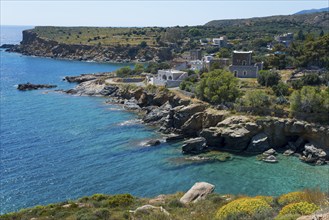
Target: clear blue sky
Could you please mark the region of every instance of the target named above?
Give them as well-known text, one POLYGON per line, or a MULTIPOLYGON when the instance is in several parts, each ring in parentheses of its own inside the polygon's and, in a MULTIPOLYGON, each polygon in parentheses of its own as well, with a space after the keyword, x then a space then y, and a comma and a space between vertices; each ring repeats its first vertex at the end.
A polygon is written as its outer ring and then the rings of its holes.
POLYGON ((1 0, 1 25, 46 25, 69 26, 150 26, 201 25, 211 20, 219 19, 240 18, 245 18, 278 15, 285 15, 292 14, 298 11, 308 9, 328 7, 328 0, 258 0, 254 1, 244 0, 190 1, 90 1, 65 1, 61 0, 53 1, 33 1, 23 0, 19 1, 11 0, 1 0))

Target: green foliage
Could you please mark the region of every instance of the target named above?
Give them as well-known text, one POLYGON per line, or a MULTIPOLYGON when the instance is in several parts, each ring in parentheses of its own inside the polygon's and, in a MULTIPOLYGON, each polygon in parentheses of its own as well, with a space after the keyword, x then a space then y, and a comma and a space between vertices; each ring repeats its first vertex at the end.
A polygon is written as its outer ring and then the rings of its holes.
POLYGON ((168 69, 170 68, 170 64, 166 62, 164 62, 158 63, 153 62, 149 63, 145 70, 145 71, 149 73, 156 74, 158 70, 163 69, 168 69))
POLYGON ((311 203, 305 202, 299 202, 297 203, 293 203, 289 204, 282 208, 282 210, 280 211, 278 216, 283 216, 288 214, 292 214, 307 215, 311 214, 318 210, 320 208, 316 205, 311 203))
POLYGON ((116 71, 116 75, 119 77, 126 77, 133 74, 133 72, 129 66, 125 66, 127 67, 123 67, 117 70, 116 71))
POLYGON ((247 198, 242 198, 235 200, 220 208, 216 214, 216 219, 223 220, 230 219, 234 219, 253 218, 256 214, 258 215, 262 213, 267 213, 272 210, 271 206, 265 201, 263 199, 251 198, 247 198))
POLYGON ((127 206, 131 205, 134 201, 135 199, 132 195, 128 194, 117 194, 119 195, 114 195, 110 197, 107 199, 107 203, 108 207, 118 207, 127 206))
POLYGON ((291 81, 291 85, 293 89, 298 90, 302 88, 303 87, 303 83, 302 80, 298 79, 296 80, 291 81))
POLYGON ((201 34, 200 30, 197 28, 191 28, 191 30, 190 28, 188 32, 189 34, 190 35, 194 37, 202 35, 201 34))
POLYGON ((305 193, 303 192, 292 192, 285 194, 281 195, 278 199, 278 203, 282 206, 284 206, 288 204, 293 203, 305 201, 305 193))
POLYGON ((144 65, 139 63, 136 63, 134 67, 134 73, 138 75, 141 74, 144 70, 144 65))
POLYGON ((238 79, 234 77, 232 73, 222 70, 217 70, 207 73, 203 74, 203 77, 197 85, 196 88, 196 93, 199 98, 214 104, 219 104, 225 102, 233 102, 240 96, 240 92, 238 88, 238 79))
POLYGON ((274 91, 275 95, 279 97, 280 96, 286 96, 290 95, 290 92, 289 87, 285 82, 284 84, 281 80, 277 85, 272 86, 272 90, 274 91))
POLYGON ((320 90, 320 88, 312 87, 308 86, 304 86, 301 90, 295 91, 292 93, 289 99, 290 101, 290 109, 293 111, 309 113, 328 113, 329 111, 329 105, 328 101, 329 97, 329 91, 327 90, 320 90))
POLYGON ((258 83, 263 86, 270 87, 278 84, 281 78, 281 77, 278 72, 274 71, 268 71, 262 70, 261 72, 260 70, 257 79, 258 83))
POLYGON ((308 85, 312 86, 316 85, 320 85, 321 83, 321 79, 318 74, 314 73, 310 74, 308 74, 303 76, 301 79, 301 80, 305 86, 308 85))
POLYGON ((261 90, 248 90, 245 95, 239 100, 239 104, 243 106, 257 108, 261 108, 266 107, 267 109, 270 105, 271 107, 272 99, 272 98, 263 91, 261 90))

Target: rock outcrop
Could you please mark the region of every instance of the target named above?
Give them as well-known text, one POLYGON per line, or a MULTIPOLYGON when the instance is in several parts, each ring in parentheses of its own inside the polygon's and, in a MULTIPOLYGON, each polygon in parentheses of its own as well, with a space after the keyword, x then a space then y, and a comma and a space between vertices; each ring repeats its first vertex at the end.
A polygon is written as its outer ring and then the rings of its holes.
POLYGON ((202 137, 197 137, 199 138, 195 138, 187 140, 183 142, 182 150, 183 154, 199 154, 205 151, 207 147, 206 143, 206 139, 202 137))
POLYGON ((48 88, 53 88, 57 87, 56 85, 42 84, 35 84, 27 83, 25 84, 19 84, 17 88, 17 89, 22 91, 31 90, 43 89, 48 88))
MULTIPOLYGON (((321 149, 325 152, 329 150, 329 126, 320 125, 288 118, 242 116, 232 115, 227 110, 216 110, 201 102, 192 103, 188 101, 178 98, 174 93, 161 91, 157 92, 150 92, 143 88, 139 88, 116 85, 109 85, 101 80, 102 76, 99 76, 94 79, 83 82, 67 92, 71 94, 84 95, 104 96, 110 98, 111 102, 122 104, 129 110, 138 111, 142 116, 142 121, 147 124, 156 125, 162 133, 170 135, 166 141, 176 140, 184 138, 194 138, 201 137, 206 143, 207 149, 231 152, 239 152, 257 155, 272 148, 281 151, 285 151, 285 155, 300 155, 304 150, 305 144, 312 144, 316 149, 321 149)), ((303 161, 308 162, 312 161, 317 164, 322 164, 328 162, 328 158, 319 157, 307 150, 302 156, 303 161)), ((183 153, 190 153, 194 154, 203 152, 205 149, 203 144, 194 146, 191 143, 183 147, 183 153)), ((267 159, 268 162, 275 162, 274 155, 268 155, 262 159, 267 159)))
POLYGON ((195 203, 205 198, 214 191, 215 187, 215 186, 209 183, 205 182, 196 182, 191 189, 186 192, 180 200, 181 203, 186 204, 191 203, 195 203))

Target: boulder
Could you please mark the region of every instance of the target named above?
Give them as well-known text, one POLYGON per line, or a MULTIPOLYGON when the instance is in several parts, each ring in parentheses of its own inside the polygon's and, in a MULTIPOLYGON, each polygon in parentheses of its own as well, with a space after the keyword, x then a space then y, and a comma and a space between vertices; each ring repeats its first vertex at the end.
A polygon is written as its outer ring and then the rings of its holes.
POLYGON ((150 212, 157 211, 163 212, 165 215, 169 216, 170 214, 169 212, 164 209, 164 208, 160 206, 161 207, 157 207, 152 205, 143 205, 145 206, 138 207, 138 208, 134 210, 130 210, 129 212, 134 214, 138 212, 141 212, 146 214, 150 212))
POLYGON ((262 161, 269 163, 277 163, 278 162, 276 157, 273 155, 269 155, 271 156, 268 156, 262 159, 262 161))
POLYGON ((223 121, 225 118, 229 113, 228 111, 219 111, 214 109, 208 108, 205 112, 204 110, 203 127, 203 128, 207 128, 216 126, 219 122, 223 121))
POLYGON ((100 94, 104 96, 109 96, 111 95, 119 89, 117 86, 106 86, 103 88, 104 89, 100 91, 100 94))
POLYGON ((248 152, 253 153, 257 153, 265 151, 271 148, 270 147, 268 140, 268 136, 264 133, 260 133, 252 137, 251 141, 246 150, 248 152))
POLYGON ((182 150, 183 154, 196 154, 201 153, 205 151, 207 147, 205 138, 201 137, 197 137, 199 138, 195 138, 187 140, 183 142, 182 150))
POLYGON ((146 123, 158 123, 159 121, 167 116, 168 116, 169 112, 171 109, 172 108, 168 101, 167 103, 166 103, 158 108, 156 108, 152 110, 146 115, 143 117, 143 121, 146 123))
POLYGON ((285 151, 284 151, 283 155, 286 156, 290 156, 294 154, 295 152, 293 150, 289 149, 285 151))
POLYGON ((174 108, 173 123, 173 127, 176 128, 180 129, 183 124, 193 115, 199 112, 201 112, 205 110, 206 109, 206 105, 202 104, 190 104, 192 105, 184 106, 179 106, 174 108))
POLYGON ((150 140, 145 143, 145 146, 155 146, 161 144, 160 140, 154 139, 155 140, 150 140))
POLYGON ((186 192, 180 200, 181 203, 186 204, 191 203, 191 202, 195 203, 206 198, 206 197, 214 191, 215 187, 215 186, 206 182, 198 182, 193 185, 193 187, 187 192, 186 192))
POLYGON ((263 153, 262 155, 265 156, 275 155, 276 153, 276 151, 272 148, 264 152, 263 153))
POLYGON ((305 148, 301 157, 299 159, 307 163, 313 163, 316 165, 322 165, 326 163, 327 153, 323 150, 319 148, 316 148, 314 145, 310 144, 306 144, 304 148, 305 148))
POLYGON ((154 198, 149 200, 149 204, 156 205, 158 205, 165 204, 166 200, 165 200, 167 196, 162 194, 154 198))
POLYGON ((129 99, 131 100, 125 100, 124 105, 124 107, 125 109, 134 111, 137 110, 141 110, 140 106, 137 104, 137 100, 134 98, 129 99))
POLYGON ((203 124, 203 117, 204 113, 203 112, 199 112, 199 113, 194 114, 191 118, 186 121, 181 128, 182 133, 191 136, 195 136, 202 130, 203 124))

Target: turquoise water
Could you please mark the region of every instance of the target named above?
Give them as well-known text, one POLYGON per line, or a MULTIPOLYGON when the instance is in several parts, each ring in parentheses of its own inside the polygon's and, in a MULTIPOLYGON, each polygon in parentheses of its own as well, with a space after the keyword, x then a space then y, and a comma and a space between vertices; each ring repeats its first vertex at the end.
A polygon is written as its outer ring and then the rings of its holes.
POLYGON ((0 192, 0 212, 5 213, 40 204, 46 204, 98 193, 130 193, 136 196, 145 196, 149 197, 164 193, 171 193, 188 190, 196 181, 206 181, 216 185, 216 191, 220 193, 276 195, 309 187, 319 187, 328 191, 329 173, 329 166, 315 167, 299 162, 297 158, 280 157, 279 164, 268 164, 257 161, 254 157, 243 157, 235 156, 232 161, 200 164, 184 162, 179 143, 171 144, 164 143, 155 147, 143 147, 143 141, 153 138, 162 138, 153 129, 142 124, 134 113, 126 112, 119 106, 104 104, 105 99, 92 97, 78 97, 42 90, 22 92, 16 90, 15 85, 26 82, 57 84, 61 90, 74 86, 62 81, 62 76, 94 72, 117 70, 121 65, 87 63, 71 61, 54 60, 45 58, 28 57, 1 51, 1 107, 0 192))

